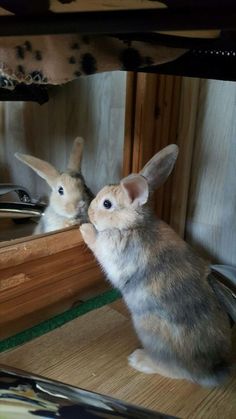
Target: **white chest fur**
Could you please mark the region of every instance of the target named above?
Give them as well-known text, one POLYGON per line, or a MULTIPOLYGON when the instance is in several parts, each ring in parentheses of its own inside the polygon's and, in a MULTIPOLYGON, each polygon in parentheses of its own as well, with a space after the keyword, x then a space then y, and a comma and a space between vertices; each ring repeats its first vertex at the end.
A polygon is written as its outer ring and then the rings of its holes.
POLYGON ((95 255, 110 280, 115 287, 120 288, 126 282, 127 278, 131 275, 136 272, 136 267, 133 262, 132 258, 128 259, 125 256, 126 248, 125 250, 126 238, 122 235, 118 229, 110 232, 99 232, 97 238, 96 244, 95 255))

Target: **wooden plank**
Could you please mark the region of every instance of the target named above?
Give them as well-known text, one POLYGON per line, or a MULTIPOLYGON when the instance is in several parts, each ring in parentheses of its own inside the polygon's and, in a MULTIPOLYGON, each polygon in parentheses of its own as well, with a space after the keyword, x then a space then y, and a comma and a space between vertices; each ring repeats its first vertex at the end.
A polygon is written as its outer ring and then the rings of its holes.
MULTIPOLYGON (((171 102, 171 110, 170 125, 168 143, 171 144, 178 144, 178 130, 180 111, 180 100, 182 77, 173 77, 173 84, 171 102)), ((163 205, 162 216, 165 221, 171 224, 172 199, 173 194, 173 190, 175 186, 173 183, 175 178, 176 168, 175 168, 172 176, 168 180, 165 185, 165 192, 163 205)))
POLYGON ((98 289, 103 290, 107 287, 103 279, 103 275, 92 254, 84 244, 78 227, 71 229, 32 238, 17 240, 0 249, 0 338, 7 337, 11 335, 59 313, 87 296, 95 295, 98 289))
MULTIPOLYGON (((133 157, 133 172, 138 172, 151 157, 157 152, 169 144, 177 142, 178 134, 180 99, 180 87, 181 79, 178 77, 153 74, 138 74, 137 82, 136 102, 134 124, 133 157)), ((169 180, 153 195, 153 203, 156 214, 166 222, 170 222, 172 207, 172 189, 177 185, 172 183, 172 175, 169 180)))
POLYGON ((196 120, 198 108, 199 86, 199 79, 187 78, 182 78, 181 87, 181 98, 179 107, 180 111, 179 118, 177 143, 180 149, 179 157, 178 157, 172 182, 171 205, 170 224, 180 236, 184 237, 189 188, 191 172, 193 148, 194 144, 196 120))
POLYGON ((82 244, 83 240, 78 227, 68 229, 42 235, 30 236, 26 238, 23 238, 12 241, 2 243, 0 247, 0 265, 1 269, 16 266, 25 262, 30 261, 54 254, 62 251, 68 249, 78 246, 79 243, 82 244))
MULTIPOLYGON (((170 112, 172 96, 172 83, 173 77, 161 75, 159 78, 159 83, 157 95, 157 101, 156 106, 158 110, 156 117, 155 130, 155 138, 154 136, 155 145, 154 154, 169 144, 168 138, 169 128, 171 125, 171 117, 170 112)), ((168 221, 163 215, 163 210, 165 195, 165 185, 161 186, 155 194, 154 200, 155 210, 158 216, 166 221, 168 221)))
POLYGON ((136 99, 134 129, 133 161, 132 168, 133 172, 138 172, 150 158, 153 154, 153 140, 155 117, 156 89, 158 77, 154 74, 139 73, 137 77, 137 86, 136 99))
POLYGON ((86 247, 83 242, 80 242, 74 247, 42 257, 31 260, 27 259, 19 265, 6 267, 0 270, 0 338, 6 337, 38 322, 47 319, 53 313, 57 313, 84 297, 86 293, 91 292, 91 289, 100 286, 104 289, 106 288, 101 271, 91 253, 86 247))
POLYGON ((123 176, 129 175, 132 171, 133 147, 134 137, 135 115, 136 90, 137 88, 137 73, 129 72, 128 71, 126 81, 126 95, 125 118, 124 142, 123 157, 123 176))

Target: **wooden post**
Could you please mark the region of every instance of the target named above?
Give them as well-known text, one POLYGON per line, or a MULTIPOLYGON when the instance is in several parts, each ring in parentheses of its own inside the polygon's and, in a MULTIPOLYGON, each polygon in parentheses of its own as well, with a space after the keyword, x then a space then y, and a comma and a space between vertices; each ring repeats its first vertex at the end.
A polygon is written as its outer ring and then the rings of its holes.
POLYGON ((127 86, 127 101, 124 155, 126 156, 125 175, 134 172, 138 172, 155 153, 169 144, 174 143, 179 144, 180 152, 174 172, 167 181, 154 195, 153 204, 157 215, 169 224, 183 237, 184 235, 192 157, 199 90, 199 80, 154 74, 139 73, 135 76, 129 75, 127 86))

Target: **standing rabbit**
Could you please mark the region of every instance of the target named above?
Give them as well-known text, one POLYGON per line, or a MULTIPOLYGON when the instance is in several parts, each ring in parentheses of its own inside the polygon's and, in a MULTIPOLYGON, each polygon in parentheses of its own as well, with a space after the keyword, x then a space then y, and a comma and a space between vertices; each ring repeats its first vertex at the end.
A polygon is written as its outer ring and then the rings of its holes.
POLYGON ((129 357, 129 364, 137 370, 147 373, 158 373, 165 376, 190 380, 204 386, 215 386, 227 379, 230 372, 231 334, 228 316, 221 307, 207 280, 210 270, 208 264, 195 254, 191 247, 176 234, 167 224, 156 218, 147 204, 150 192, 163 183, 171 172, 178 154, 178 146, 169 145, 154 156, 139 174, 133 174, 121 180, 119 185, 106 186, 97 195, 90 205, 88 212, 91 223, 83 224, 80 228, 83 238, 95 255, 113 285, 120 290, 131 313, 134 326, 143 348, 135 350, 129 357))
POLYGON ((52 190, 49 203, 34 232, 34 234, 41 234, 60 229, 62 229, 75 224, 79 224, 88 220, 87 215, 88 207, 93 197, 91 192, 86 185, 83 177, 80 171, 80 167, 83 149, 83 139, 79 137, 74 140, 73 146, 69 160, 67 171, 61 173, 58 171, 50 164, 33 156, 17 153, 15 155, 18 159, 30 167, 41 177, 48 183, 52 190))

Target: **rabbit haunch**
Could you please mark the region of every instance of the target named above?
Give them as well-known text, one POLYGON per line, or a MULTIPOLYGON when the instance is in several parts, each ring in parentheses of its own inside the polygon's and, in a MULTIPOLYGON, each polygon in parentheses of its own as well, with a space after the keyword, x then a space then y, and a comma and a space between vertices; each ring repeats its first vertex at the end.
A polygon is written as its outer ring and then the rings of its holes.
POLYGON ((45 211, 44 215, 41 219, 34 232, 34 234, 44 233, 68 227, 75 224, 79 224, 88 220, 87 216, 87 212, 89 204, 94 197, 86 185, 83 177, 80 171, 81 161, 83 149, 83 138, 75 138, 68 164, 68 167, 66 171, 61 173, 49 163, 35 157, 23 154, 17 153, 15 155, 18 159, 30 167, 41 177, 47 182, 51 189, 49 204, 45 211))
POLYGON ((170 145, 155 155, 139 174, 134 174, 122 179, 119 185, 105 186, 91 203, 88 211, 90 223, 81 225, 80 229, 85 241, 95 255, 113 285, 120 290, 130 310, 134 326, 143 348, 135 351, 129 358, 130 365, 145 373, 158 373, 174 378, 184 378, 206 386, 218 385, 228 377, 231 351, 231 334, 228 316, 222 308, 207 281, 209 266, 166 224, 155 217, 148 205, 150 192, 163 183, 171 172, 178 154, 178 146, 170 145))

